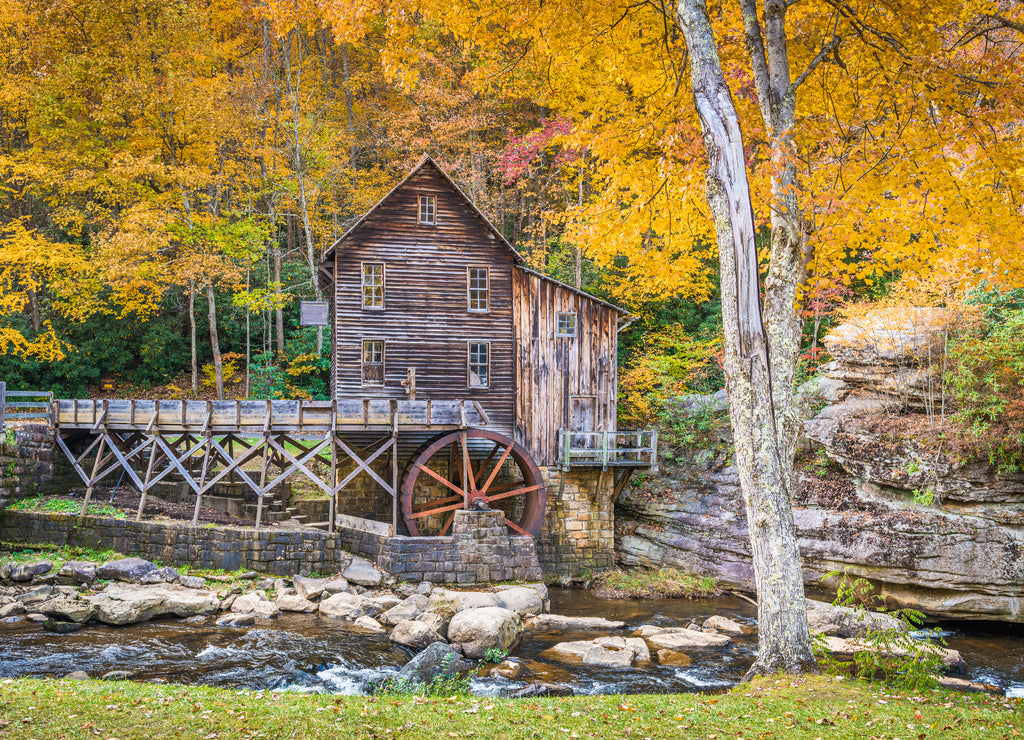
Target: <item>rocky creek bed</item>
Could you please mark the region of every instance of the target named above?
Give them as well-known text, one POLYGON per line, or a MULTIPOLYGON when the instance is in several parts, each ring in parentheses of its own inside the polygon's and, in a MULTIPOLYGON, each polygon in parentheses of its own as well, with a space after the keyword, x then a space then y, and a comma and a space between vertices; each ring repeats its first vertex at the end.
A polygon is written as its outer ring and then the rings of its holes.
MULTIPOLYGON (((755 608, 746 601, 730 597, 698 601, 639 599, 607 601, 581 590, 547 588, 539 584, 497 588, 487 594, 391 583, 365 561, 330 579, 259 579, 206 580, 130 560, 112 566, 64 566, 54 574, 32 564, 0 571, 7 584, 0 595, 0 676, 87 676, 261 689, 365 693, 385 678, 404 675, 425 676, 424 660, 451 654, 457 665, 476 666, 490 648, 511 648, 512 657, 498 666, 485 666, 473 676, 473 692, 483 695, 505 695, 542 690, 581 694, 721 691, 737 683, 756 655, 755 608), (115 580, 75 585, 98 574, 115 580)), ((997 685, 1014 693, 1024 690, 1024 639, 1014 631, 958 625, 947 630, 951 668, 964 679, 997 685)), ((811 621, 840 645, 856 628, 847 616, 816 604, 811 621)))

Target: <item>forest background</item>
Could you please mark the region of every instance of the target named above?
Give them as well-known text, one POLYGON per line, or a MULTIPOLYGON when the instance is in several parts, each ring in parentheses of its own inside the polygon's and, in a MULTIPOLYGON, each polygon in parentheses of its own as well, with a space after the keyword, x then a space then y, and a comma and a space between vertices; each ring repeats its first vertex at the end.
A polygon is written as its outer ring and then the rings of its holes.
MULTIPOLYGON (((677 394, 721 389, 721 319, 713 238, 703 199, 703 151, 695 115, 688 108, 683 42, 658 3, 608 5, 607 16, 587 20, 602 32, 582 42, 578 68, 539 71, 532 44, 513 34, 474 41, 422 16, 395 23, 382 6, 346 26, 345 4, 159 0, 13 0, 0 22, 0 374, 12 388, 46 389, 70 396, 101 395, 99 380, 115 379, 120 395, 327 397, 328 341, 298 324, 298 301, 317 296, 317 264, 325 249, 405 174, 424 152, 433 155, 535 269, 631 309, 640 319, 621 338, 622 387, 620 417, 626 426, 655 423, 677 394)), ((922 22, 918 48, 870 62, 833 55, 808 84, 800 170, 813 223, 811 279, 801 295, 806 323, 801 378, 824 360, 819 337, 845 306, 891 294, 906 302, 986 301, 1011 318, 1024 307, 1020 294, 992 292, 1021 283, 1020 183, 1024 177, 1018 55, 1021 24, 980 6, 967 18, 936 2, 922 22), (871 91, 880 85, 905 94, 901 104, 871 91)), ((761 131, 744 130, 755 193, 766 193, 776 163, 761 131)), ((725 31, 722 48, 741 112, 757 110, 755 90, 728 63, 742 43, 725 31)), ((767 213, 757 213, 765 247, 770 239, 767 213)), ((725 30, 736 20, 723 10, 715 18, 725 30)), ((1011 354, 1019 327, 1001 340, 1011 354)))

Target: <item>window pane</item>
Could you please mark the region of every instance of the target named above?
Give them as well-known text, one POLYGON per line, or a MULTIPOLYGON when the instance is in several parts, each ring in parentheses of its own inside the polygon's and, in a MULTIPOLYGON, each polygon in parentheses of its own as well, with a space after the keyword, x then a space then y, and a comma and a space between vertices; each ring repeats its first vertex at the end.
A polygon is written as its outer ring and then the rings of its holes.
POLYGON ((469 310, 474 311, 489 311, 488 268, 469 268, 468 273, 468 286, 469 310))
POLYGON ((488 364, 489 356, 489 344, 485 343, 470 343, 468 350, 469 354, 468 371, 468 383, 470 387, 487 387, 489 384, 489 368, 488 364))
POLYGON ((436 207, 436 201, 435 196, 429 196, 421 195, 419 198, 419 223, 431 224, 435 223, 436 207))
POLYGON ((362 267, 362 292, 364 308, 384 308, 384 263, 364 263, 362 267))
POLYGON ((557 316, 556 335, 569 337, 576 336, 576 313, 559 313, 557 316))

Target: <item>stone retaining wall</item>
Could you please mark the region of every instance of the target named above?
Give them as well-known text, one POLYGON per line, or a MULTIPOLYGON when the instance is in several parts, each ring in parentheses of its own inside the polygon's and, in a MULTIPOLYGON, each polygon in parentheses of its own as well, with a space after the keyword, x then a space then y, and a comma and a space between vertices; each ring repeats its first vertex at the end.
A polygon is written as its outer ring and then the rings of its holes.
POLYGON ((0 510, 19 499, 35 495, 64 491, 81 481, 66 462, 62 453, 56 449, 52 429, 45 424, 33 423, 23 423, 16 425, 9 424, 0 434, 0 510))
POLYGON ((533 581, 542 577, 532 538, 507 536, 501 512, 457 512, 452 536, 427 538, 389 537, 346 529, 333 533, 268 528, 260 530, 226 527, 192 527, 181 523, 139 522, 101 517, 19 511, 0 511, 0 541, 30 545, 43 544, 113 550, 172 565, 186 565, 207 569, 247 569, 278 575, 339 572, 352 558, 345 548, 376 560, 379 566, 402 580, 466 585, 510 580, 533 581))

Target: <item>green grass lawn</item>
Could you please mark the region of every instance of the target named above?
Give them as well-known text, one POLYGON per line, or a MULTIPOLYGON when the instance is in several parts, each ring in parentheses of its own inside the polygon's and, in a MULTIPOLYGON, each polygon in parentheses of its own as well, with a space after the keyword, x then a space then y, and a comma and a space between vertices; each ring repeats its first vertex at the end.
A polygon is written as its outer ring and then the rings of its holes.
POLYGON ((415 697, 344 697, 262 692, 242 692, 206 687, 141 684, 122 682, 7 679, 0 682, 0 737, 7 739, 119 738, 223 740, 234 738, 361 738, 374 739, 531 738, 700 738, 1015 738, 1024 731, 1024 703, 1018 700, 934 691, 915 693, 894 692, 878 685, 826 676, 800 677, 771 677, 743 685, 724 695, 689 694, 575 697, 566 699, 495 700, 464 696, 442 699, 415 697))

